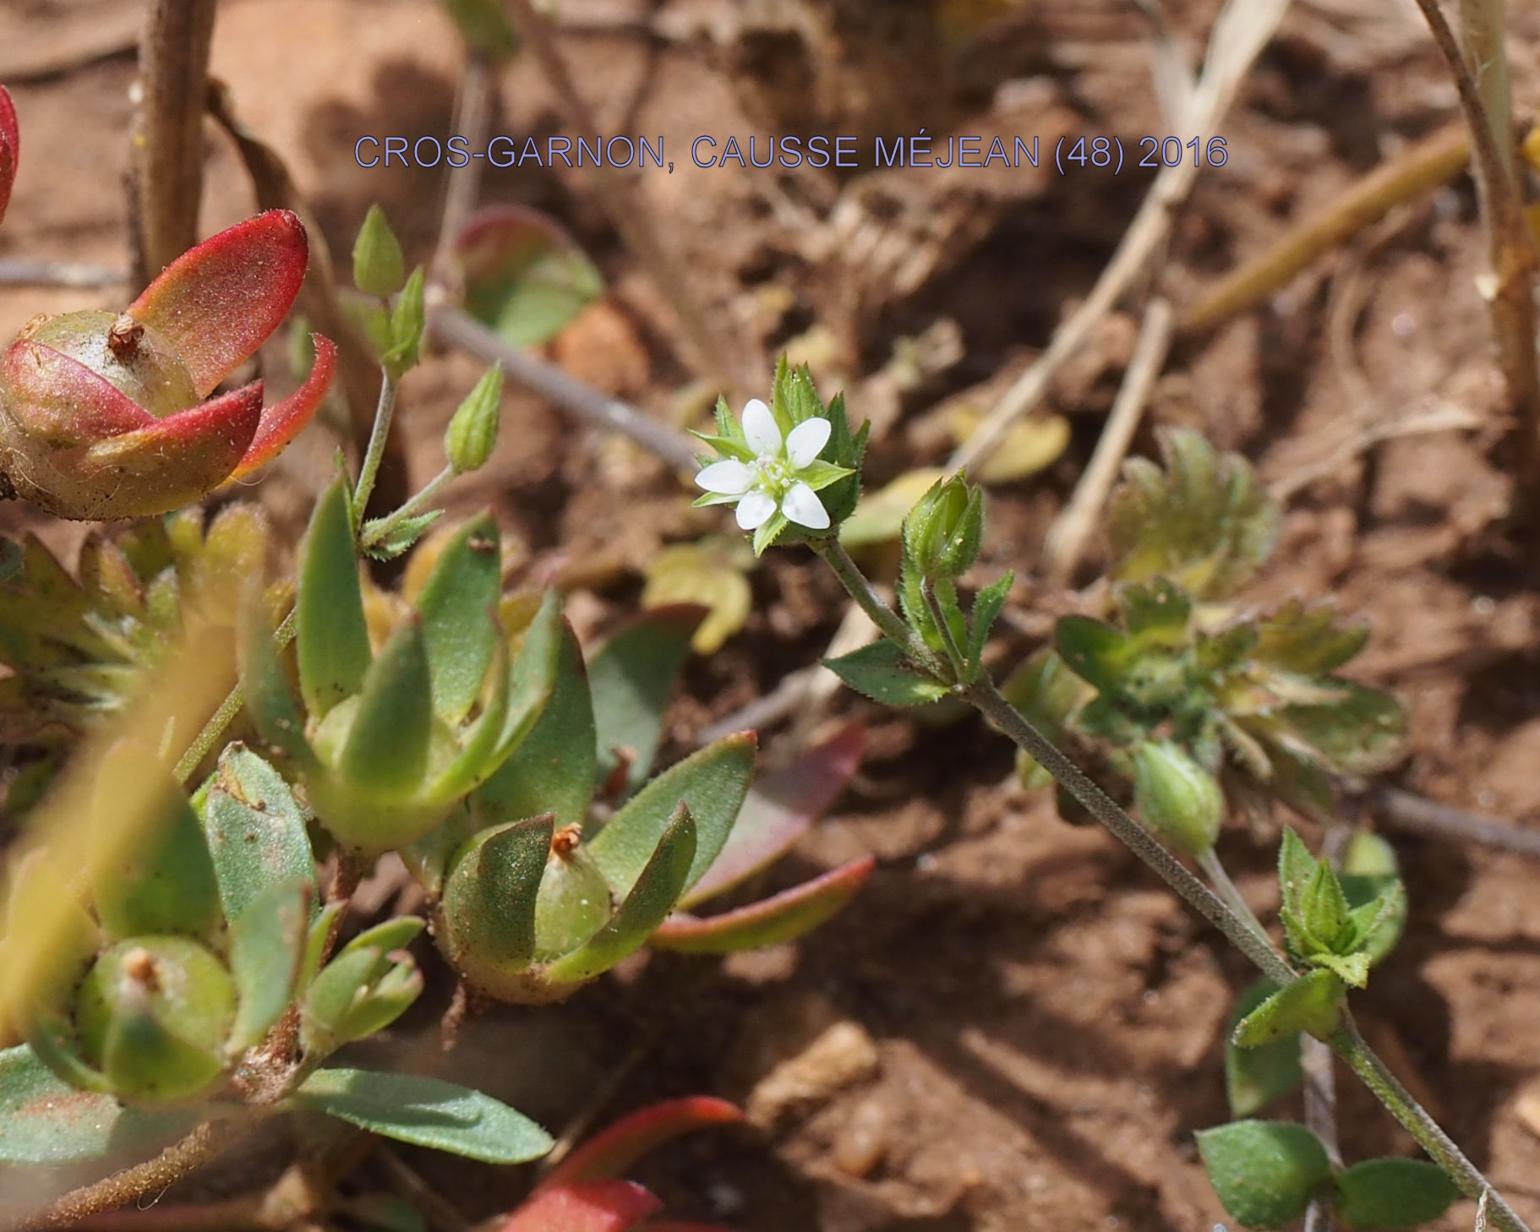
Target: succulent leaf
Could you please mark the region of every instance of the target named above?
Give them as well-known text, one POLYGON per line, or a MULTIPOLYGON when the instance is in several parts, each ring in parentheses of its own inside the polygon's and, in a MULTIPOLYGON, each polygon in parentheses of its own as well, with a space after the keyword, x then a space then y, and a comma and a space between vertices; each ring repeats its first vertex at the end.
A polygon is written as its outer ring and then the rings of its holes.
POLYGON ((318 500, 305 538, 299 574, 296 607, 298 659, 301 691, 310 714, 318 721, 340 702, 360 692, 372 659, 355 552, 351 505, 346 477, 338 476, 318 500))

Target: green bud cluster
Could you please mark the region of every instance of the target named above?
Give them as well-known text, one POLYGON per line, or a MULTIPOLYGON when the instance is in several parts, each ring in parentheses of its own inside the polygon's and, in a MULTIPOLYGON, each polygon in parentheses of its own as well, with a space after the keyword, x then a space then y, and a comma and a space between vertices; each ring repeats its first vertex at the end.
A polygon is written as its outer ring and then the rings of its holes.
MULTIPOLYGON (((313 1064, 340 1045, 387 1027, 421 992, 421 978, 405 948, 425 922, 407 916, 360 935, 329 963, 322 963, 338 909, 314 910, 314 864, 300 807, 274 769, 241 745, 228 746, 215 772, 190 801, 150 751, 124 743, 113 748, 101 769, 91 823, 107 837, 118 809, 150 775, 151 789, 142 835, 130 853, 90 868, 90 900, 78 906, 45 988, 10 1013, 37 1059, 74 1087, 151 1108, 216 1098, 227 1089, 246 1054, 291 1010, 297 1013, 304 1060, 313 1064), (250 838, 259 832, 267 839, 262 850, 252 851, 250 838)), ((39 852, 21 869, 7 932, 15 935, 33 894, 72 896, 69 883, 39 852)))
POLYGON ((410 844, 440 826, 453 808, 506 761, 539 716, 552 686, 560 623, 555 596, 548 596, 514 657, 496 614, 501 587, 501 546, 496 524, 488 514, 469 521, 446 543, 413 609, 376 654, 371 644, 354 548, 353 519, 347 482, 340 478, 320 498, 302 552, 296 610, 299 697, 294 696, 275 654, 266 620, 252 618, 243 639, 243 671, 249 710, 263 739, 286 756, 320 821, 344 847, 367 855, 410 844))

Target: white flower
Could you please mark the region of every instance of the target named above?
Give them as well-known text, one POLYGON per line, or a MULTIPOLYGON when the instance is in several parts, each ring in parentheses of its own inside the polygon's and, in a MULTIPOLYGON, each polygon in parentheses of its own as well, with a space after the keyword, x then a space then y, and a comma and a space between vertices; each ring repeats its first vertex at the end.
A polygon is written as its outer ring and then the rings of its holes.
POLYGON ((756 530, 779 511, 787 520, 813 530, 825 530, 831 525, 830 516, 815 492, 799 475, 813 464, 831 436, 832 426, 827 418, 815 417, 800 422, 783 440, 774 416, 765 402, 756 398, 746 403, 741 418, 746 441, 757 456, 753 461, 723 460, 708 465, 694 476, 696 484, 708 492, 737 498, 736 521, 743 530, 756 530))

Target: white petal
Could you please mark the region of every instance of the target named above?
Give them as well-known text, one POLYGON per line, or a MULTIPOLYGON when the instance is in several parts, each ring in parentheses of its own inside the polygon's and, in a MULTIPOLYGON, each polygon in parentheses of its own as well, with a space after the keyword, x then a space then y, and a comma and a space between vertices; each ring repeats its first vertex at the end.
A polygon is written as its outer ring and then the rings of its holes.
POLYGON ((781 502, 781 511, 791 521, 810 529, 819 530, 827 529, 831 523, 829 514, 815 493, 806 483, 797 482, 787 491, 781 502))
POLYGON ((816 417, 798 424, 789 434, 786 441, 787 454, 794 468, 800 469, 805 467, 815 459, 827 443, 833 427, 828 419, 816 417))
POLYGON ((737 505, 736 518, 739 527, 745 530, 755 530, 771 518, 776 511, 776 504, 773 498, 764 492, 754 491, 747 494, 737 505))
POLYGON ((752 398, 745 406, 741 418, 747 442, 756 453, 762 455, 776 455, 780 452, 782 441, 781 435, 772 412, 764 401, 752 398))
POLYGON ((707 466, 695 475, 695 483, 708 492, 737 495, 747 492, 752 485, 754 476, 747 465, 737 460, 722 460, 707 466))

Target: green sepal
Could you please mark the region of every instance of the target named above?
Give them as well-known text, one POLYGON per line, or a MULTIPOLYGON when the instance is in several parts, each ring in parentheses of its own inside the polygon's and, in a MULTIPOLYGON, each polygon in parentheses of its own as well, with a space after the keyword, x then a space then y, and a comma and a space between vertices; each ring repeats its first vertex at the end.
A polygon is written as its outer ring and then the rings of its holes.
POLYGON ((98 916, 109 936, 120 938, 140 934, 175 934, 206 938, 216 936, 223 923, 217 880, 203 830, 182 788, 151 750, 124 742, 114 745, 100 763, 93 801, 93 833, 103 845, 113 845, 108 838, 122 822, 122 802, 140 795, 135 786, 149 779, 154 793, 146 801, 138 839, 124 853, 123 862, 106 865, 95 859, 92 866, 92 893, 98 916))
POLYGON ((309 878, 277 883, 251 901, 247 910, 232 922, 229 941, 230 968, 237 989, 237 1010, 226 1053, 233 1056, 258 1043, 289 1006, 298 979, 305 948, 313 885, 309 878))
POLYGON ((692 817, 690 844, 695 860, 683 885, 686 889, 700 879, 720 852, 742 807, 753 772, 757 743, 754 733, 745 732, 720 739, 658 775, 616 813, 587 849, 617 895, 628 896, 649 863, 664 834, 675 824, 678 806, 685 805, 692 817))
POLYGON ((1196 1133, 1199 1150, 1210 1180, 1227 1213, 1247 1227, 1258 1229, 1278 1229, 1301 1217, 1313 1196, 1331 1179, 1331 1166, 1323 1145, 1309 1129, 1295 1123, 1251 1120, 1237 1122, 1196 1133))
POLYGON ((684 801, 676 808, 657 845, 611 920, 581 948, 545 967, 544 978, 554 984, 579 983, 604 972, 641 947, 672 910, 686 886, 698 856, 696 826, 684 801))
POLYGON ((310 716, 319 721, 340 701, 359 693, 370 665, 371 653, 355 549, 353 516, 346 477, 338 476, 318 500, 307 531, 300 560, 296 602, 297 653, 301 693, 310 716))
POLYGON ((516 750, 534 727, 548 702, 556 680, 557 666, 564 626, 559 593, 552 589, 546 593, 526 632, 510 671, 508 707, 497 743, 485 766, 478 772, 477 781, 482 782, 516 750))
POLYGON ((1346 1224, 1356 1229, 1396 1230, 1413 1228, 1439 1218, 1460 1195, 1458 1188, 1439 1167, 1427 1161, 1387 1158, 1362 1162, 1339 1172, 1335 1179, 1338 1196, 1338 1213, 1346 1224))
POLYGON ((1334 971, 1319 967, 1301 976, 1292 983, 1271 995, 1237 1024, 1230 1037, 1237 1047, 1254 1048, 1302 1032, 1323 1040, 1329 1038, 1340 1024, 1344 991, 1343 982, 1334 971))
POLYGON ((462 720, 480 695, 501 631, 494 614, 500 591, 502 567, 500 535, 492 515, 484 513, 466 523, 446 542, 414 607, 420 617, 429 667, 434 708, 439 717, 452 725, 462 720))
POLYGON ((876 701, 892 706, 914 706, 934 702, 948 695, 948 688, 908 660, 898 646, 884 638, 838 658, 824 660, 824 665, 836 674, 847 686, 876 701))

